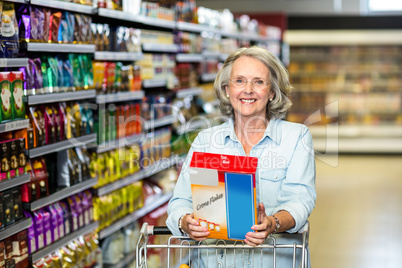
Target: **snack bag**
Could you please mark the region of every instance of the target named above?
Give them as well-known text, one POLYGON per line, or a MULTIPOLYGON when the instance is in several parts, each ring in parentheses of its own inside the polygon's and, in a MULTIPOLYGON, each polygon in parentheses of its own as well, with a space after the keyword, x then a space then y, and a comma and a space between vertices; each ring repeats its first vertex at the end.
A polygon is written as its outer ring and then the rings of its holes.
POLYGON ((4 57, 9 58, 18 57, 19 49, 19 29, 17 21, 14 7, 14 3, 7 2, 3 2, 3 7, 1 28, 1 32, 2 46, 4 50, 4 57))

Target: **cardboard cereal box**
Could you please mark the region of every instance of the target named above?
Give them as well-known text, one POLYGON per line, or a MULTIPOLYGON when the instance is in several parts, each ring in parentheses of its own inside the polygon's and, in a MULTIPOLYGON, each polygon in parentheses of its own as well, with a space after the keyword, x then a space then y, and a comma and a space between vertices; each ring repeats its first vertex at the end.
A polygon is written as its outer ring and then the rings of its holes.
POLYGON ((194 215, 195 219, 203 226, 207 227, 210 232, 209 238, 236 240, 243 240, 247 232, 253 231, 250 229, 257 221, 256 180, 258 159, 253 157, 248 157, 229 155, 217 154, 194 152, 190 165, 190 176, 194 215))

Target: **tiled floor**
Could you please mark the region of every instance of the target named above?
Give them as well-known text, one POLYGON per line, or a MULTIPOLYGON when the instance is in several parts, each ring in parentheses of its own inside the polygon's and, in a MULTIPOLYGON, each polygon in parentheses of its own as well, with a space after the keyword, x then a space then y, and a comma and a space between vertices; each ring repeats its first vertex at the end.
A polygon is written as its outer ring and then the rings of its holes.
POLYGON ((317 198, 316 207, 310 217, 311 229, 310 244, 312 268, 402 268, 402 156, 384 156, 341 156, 337 159, 329 159, 317 160, 317 198))

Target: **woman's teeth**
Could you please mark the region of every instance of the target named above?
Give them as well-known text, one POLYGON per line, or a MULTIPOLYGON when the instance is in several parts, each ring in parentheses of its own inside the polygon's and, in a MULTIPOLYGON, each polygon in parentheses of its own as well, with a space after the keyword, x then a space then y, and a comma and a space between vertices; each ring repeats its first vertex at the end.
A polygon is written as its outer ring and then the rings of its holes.
POLYGON ((248 103, 256 102, 255 101, 255 99, 241 99, 241 101, 248 103))

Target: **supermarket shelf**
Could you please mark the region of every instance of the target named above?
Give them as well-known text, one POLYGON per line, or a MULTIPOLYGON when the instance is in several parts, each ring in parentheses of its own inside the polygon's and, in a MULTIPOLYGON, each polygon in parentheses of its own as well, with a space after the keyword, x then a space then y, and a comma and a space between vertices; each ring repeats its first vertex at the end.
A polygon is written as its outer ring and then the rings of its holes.
POLYGON ((95 45, 91 44, 70 44, 48 43, 26 43, 27 48, 27 51, 34 52, 48 52, 69 53, 94 53, 95 51, 95 45))
POLYGON ((176 121, 174 116, 173 115, 169 115, 162 118, 153 120, 146 121, 145 127, 144 125, 145 130, 154 129, 163 126, 171 125, 172 124, 176 121))
POLYGON ((202 82, 213 82, 215 79, 217 75, 217 73, 211 73, 207 74, 202 74, 201 77, 202 82))
POLYGON ((187 89, 182 89, 177 91, 176 93, 176 97, 179 98, 184 98, 188 96, 198 96, 202 94, 203 93, 203 89, 201 88, 189 88, 187 89))
POLYGON ((30 175, 28 174, 23 174, 21 175, 20 175, 11 179, 5 180, 1 182, 0 183, 0 192, 4 191, 11 188, 24 184, 30 181, 30 175))
POLYGON ((96 189, 94 189, 94 194, 98 196, 103 196, 110 193, 114 191, 122 188, 126 186, 141 180, 146 177, 145 176, 145 172, 142 170, 135 173, 125 177, 116 181, 103 186, 96 189))
POLYGON ((136 252, 134 251, 131 253, 126 255, 116 264, 111 264, 103 263, 103 268, 122 268, 126 267, 135 260, 136 256, 136 252))
MULTIPOLYGON (((96 146, 96 151, 98 154, 120 148, 137 143, 143 138, 143 134, 136 134, 134 135, 107 142, 96 146)), ((92 144, 90 144, 94 146, 96 145, 92 144)))
POLYGON ((208 58, 220 58, 221 54, 220 52, 208 51, 203 51, 202 53, 203 57, 208 58))
POLYGON ((83 136, 62 141, 52 144, 46 145, 28 150, 28 154, 30 158, 32 158, 52 153, 84 145, 85 144, 96 142, 97 135, 95 132, 94 134, 90 134, 83 136))
POLYGON ((104 8, 99 8, 98 11, 98 15, 100 16, 127 21, 129 21, 143 24, 151 26, 165 28, 170 29, 174 29, 176 24, 175 21, 164 20, 140 15, 134 15, 130 13, 121 11, 108 9, 104 8))
POLYGON ((149 79, 147 80, 143 80, 142 83, 144 88, 164 87, 168 86, 167 85, 167 80, 165 79, 149 79))
POLYGON ((186 22, 177 22, 176 25, 176 27, 178 30, 187 31, 200 33, 205 31, 208 32, 220 33, 222 32, 218 29, 210 28, 210 27, 198 24, 186 22))
POLYGON ((23 119, 19 120, 15 120, 8 122, 0 124, 0 133, 12 131, 21 129, 28 128, 29 126, 29 119, 23 119))
POLYGON ((177 53, 178 49, 177 45, 173 44, 155 44, 149 43, 147 44, 142 44, 142 50, 146 52, 154 52, 171 53, 177 53))
POLYGON ((176 55, 176 61, 179 62, 203 62, 204 58, 202 54, 188 53, 189 54, 184 53, 181 53, 176 55))
POLYGON ((141 23, 151 26, 159 27, 164 28, 171 29, 175 29, 176 27, 176 22, 174 21, 167 20, 154 18, 145 16, 142 16, 141 19, 141 23))
POLYGON ((115 94, 96 95, 96 101, 98 104, 101 103, 109 103, 120 102, 136 100, 140 100, 145 96, 144 91, 139 91, 119 92, 115 94))
POLYGON ((28 58, 1 58, 0 61, 0 67, 26 67, 28 64, 28 58))
POLYGON ((151 200, 155 202, 147 202, 152 204, 145 206, 144 207, 129 215, 114 223, 108 227, 104 229, 99 232, 99 239, 103 239, 126 226, 151 212, 162 205, 169 201, 173 195, 172 193, 168 193, 161 196, 157 196, 152 199, 157 199, 155 200, 151 200))
POLYGON ((135 61, 139 60, 143 58, 143 54, 141 53, 127 52, 121 52, 103 51, 96 51, 94 55, 94 59, 96 60, 109 61, 135 61))
POLYGON ((331 139, 321 138, 317 138, 313 137, 313 142, 315 150, 321 153, 329 154, 348 153, 362 153, 385 154, 402 154, 402 147, 401 138, 347 138, 331 139))
POLYGON ((47 103, 61 102, 66 101, 81 100, 95 98, 96 96, 96 91, 94 90, 82 90, 80 91, 67 92, 55 93, 43 94, 37 95, 27 96, 27 101, 28 105, 35 105, 47 103))
POLYGON ((27 0, 6 0, 7 2, 20 3, 26 3, 29 1, 27 0))
POLYGON ((24 218, 26 219, 18 220, 20 221, 14 223, 9 226, 5 227, 5 229, 1 231, 0 232, 0 241, 17 233, 30 227, 32 223, 31 218, 24 218))
POLYGON ((65 188, 50 195, 46 197, 42 198, 39 199, 30 203, 23 203, 23 207, 25 210, 34 211, 41 208, 59 201, 88 189, 92 187, 97 184, 98 180, 98 178, 93 178, 84 181, 75 185, 65 188))
POLYGON ((116 181, 103 186, 93 190, 97 196, 102 196, 110 193, 125 186, 129 185, 160 172, 176 164, 183 162, 185 158, 184 156, 179 156, 175 155, 169 158, 160 160, 146 168, 116 181))
POLYGON ((46 256, 57 249, 62 247, 78 237, 89 233, 95 231, 98 227, 98 222, 93 222, 83 227, 78 230, 67 235, 48 246, 40 250, 35 252, 30 255, 31 261, 31 263, 37 262, 37 261, 46 256))
POLYGON ((31 5, 37 5, 47 7, 64 10, 69 11, 82 13, 91 15, 96 14, 97 9, 94 7, 89 5, 85 5, 57 0, 45 0, 47 1, 39 0, 30 0, 31 5))
POLYGON ((364 125, 342 126, 342 125, 335 129, 330 127, 322 126, 310 126, 309 129, 313 137, 329 137, 352 138, 362 138, 366 137, 381 138, 398 138, 402 139, 402 126, 391 126, 393 125, 385 126, 362 126, 364 125))

